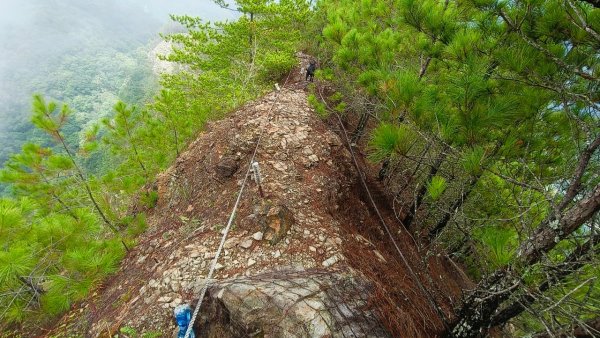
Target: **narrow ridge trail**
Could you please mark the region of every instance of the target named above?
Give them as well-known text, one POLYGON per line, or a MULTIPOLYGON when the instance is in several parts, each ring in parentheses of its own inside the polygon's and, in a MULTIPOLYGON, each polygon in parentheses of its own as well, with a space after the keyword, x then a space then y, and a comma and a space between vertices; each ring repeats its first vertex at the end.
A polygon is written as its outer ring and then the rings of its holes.
MULTIPOLYGON (((125 326, 135 328, 138 333, 157 331, 170 337, 176 327, 172 313, 175 306, 184 303, 194 304, 220 240, 258 137, 264 129, 265 135, 257 154, 262 176, 265 198, 261 198, 255 183, 251 181, 244 191, 238 211, 197 322, 201 337, 225 337, 250 336, 258 332, 271 337, 391 337, 396 336, 431 337, 442 329, 441 322, 392 250, 362 189, 349 152, 331 124, 318 118, 308 103, 303 73, 309 57, 300 55, 298 68, 291 73, 289 84, 278 93, 273 92, 243 106, 223 120, 211 122, 171 167, 159 176, 156 183, 160 198, 155 208, 146 210, 149 228, 139 239, 139 243, 123 261, 120 270, 89 298, 73 307, 47 336, 112 336, 125 326)), ((428 259, 428 268, 424 268, 420 256, 406 232, 400 232, 398 240, 414 268, 420 271, 421 282, 433 289, 437 300, 450 318, 453 301, 458 301, 460 286, 467 282, 442 259, 435 256, 428 259)), ((375 186, 377 204, 387 221, 398 229, 381 187, 375 186)), ((378 184, 367 171, 367 184, 378 184)))

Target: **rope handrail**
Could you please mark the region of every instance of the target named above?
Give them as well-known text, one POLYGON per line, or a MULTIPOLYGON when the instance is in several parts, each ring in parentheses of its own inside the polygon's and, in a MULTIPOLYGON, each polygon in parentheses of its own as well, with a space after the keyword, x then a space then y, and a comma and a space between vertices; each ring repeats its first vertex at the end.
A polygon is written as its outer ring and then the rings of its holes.
MULTIPOLYGON (((258 151, 262 139, 266 130, 266 124, 261 131, 258 138, 243 181, 237 196, 237 198, 224 231, 220 244, 211 264, 208 275, 205 279, 205 282, 199 294, 198 303, 195 308, 187 328, 184 338, 189 338, 193 328, 196 319, 202 304, 202 302, 208 288, 216 267, 218 261, 237 211, 245 187, 258 151)), ((276 86, 276 95, 267 114, 267 122, 270 121, 271 115, 275 104, 279 98, 281 90, 277 84, 276 86)), ((282 87, 286 86, 293 70, 288 73, 288 75, 282 87)))

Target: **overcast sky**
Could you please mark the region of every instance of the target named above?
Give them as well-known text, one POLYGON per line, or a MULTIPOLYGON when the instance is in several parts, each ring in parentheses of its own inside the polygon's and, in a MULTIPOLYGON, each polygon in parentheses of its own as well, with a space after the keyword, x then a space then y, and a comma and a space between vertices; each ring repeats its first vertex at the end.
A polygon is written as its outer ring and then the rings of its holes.
POLYGON ((235 18, 234 12, 219 7, 209 0, 0 0, 0 131, 3 127, 2 115, 15 113, 7 111, 8 102, 16 99, 29 98, 32 93, 27 93, 16 84, 30 83, 25 80, 41 72, 49 65, 55 64, 57 59, 70 54, 75 56, 78 49, 120 44, 117 49, 136 49, 152 39, 157 39, 160 28, 171 22, 169 14, 187 14, 200 17, 208 21, 215 21, 235 18))
MULTIPOLYGON (((82 67, 102 69, 102 64, 96 64, 92 55, 104 53, 132 53, 140 48, 151 47, 149 43, 158 41, 160 29, 174 25, 170 19, 169 14, 197 16, 212 22, 235 18, 235 12, 218 7, 210 0, 0 0, 0 167, 9 154, 18 151, 20 144, 32 136, 29 121, 31 113, 31 95, 36 92, 47 96, 48 85, 56 79, 54 71, 60 69, 63 76, 71 71, 72 81, 60 82, 73 88, 72 83, 81 83, 83 77, 78 75, 76 67, 82 67), (63 62, 71 63, 73 58, 81 61, 74 69, 60 68, 63 62)), ((72 97, 57 94, 54 98, 70 103, 72 97)), ((99 93, 103 88, 95 88, 99 93)), ((95 105, 99 102, 89 102, 95 105)))

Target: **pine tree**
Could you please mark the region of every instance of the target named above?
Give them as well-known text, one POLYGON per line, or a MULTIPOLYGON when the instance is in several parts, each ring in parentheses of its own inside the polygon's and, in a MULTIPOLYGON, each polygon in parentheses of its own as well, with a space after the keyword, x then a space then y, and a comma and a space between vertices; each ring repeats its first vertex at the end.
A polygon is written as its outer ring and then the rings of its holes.
MULTIPOLYGON (((536 1, 527 3, 490 1, 363 1, 325 0, 318 3, 315 25, 320 23, 323 35, 319 50, 331 66, 329 78, 347 101, 349 110, 360 115, 357 131, 365 128, 370 117, 376 117, 382 124, 371 133, 371 160, 383 163, 385 183, 405 207, 398 216, 417 233, 426 231, 430 240, 436 240, 460 252, 465 263, 472 262, 472 273, 482 281, 466 298, 452 333, 456 336, 479 336, 492 325, 502 325, 525 310, 516 303, 522 298, 528 309, 543 306, 542 299, 528 294, 527 283, 534 285, 550 299, 562 293, 549 279, 577 288, 572 278, 586 274, 597 255, 593 238, 594 218, 598 210, 597 191, 597 154, 599 129, 597 109, 599 11, 580 1, 536 1), (554 274, 556 266, 570 266, 574 269, 568 274, 554 274), (393 130, 413 130, 417 136, 410 140, 393 130), (474 219, 486 220, 483 228, 474 219), (581 236, 589 240, 582 247, 581 236)), ((590 308, 583 302, 571 313, 554 305, 551 312, 563 322, 576 323, 590 314, 590 308)), ((536 323, 547 323, 548 314, 539 314, 536 323)), ((556 330, 564 330, 564 325, 556 323, 556 330)))
POLYGON ((102 137, 103 142, 109 145, 112 152, 116 157, 124 159, 122 165, 129 166, 131 162, 138 166, 145 179, 146 184, 150 178, 150 170, 146 168, 148 165, 143 157, 140 147, 141 143, 139 132, 136 128, 139 128, 142 122, 142 114, 138 113, 135 106, 130 108, 120 100, 114 107, 116 113, 112 119, 104 119, 102 122, 109 132, 102 137))

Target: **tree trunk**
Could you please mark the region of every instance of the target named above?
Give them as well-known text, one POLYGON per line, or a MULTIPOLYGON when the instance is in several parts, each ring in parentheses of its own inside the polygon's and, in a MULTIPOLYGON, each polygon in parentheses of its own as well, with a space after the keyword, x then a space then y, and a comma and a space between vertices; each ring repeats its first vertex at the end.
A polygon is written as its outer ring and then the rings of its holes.
MULTIPOLYGON (((484 336, 486 332, 492 325, 492 318, 502 303, 510 297, 520 286, 520 279, 513 276, 509 269, 500 269, 482 279, 477 286, 463 301, 463 306, 458 313, 458 319, 446 336, 451 336, 459 338, 468 337, 479 337, 484 336)), ((514 266, 529 266, 539 261, 543 254, 554 248, 558 242, 571 234, 587 221, 591 219, 600 208, 600 185, 597 185, 587 197, 581 200, 559 218, 555 220, 551 218, 543 222, 530 237, 521 246, 515 259, 514 266)))
POLYGON ((439 234, 447 225, 452 217, 457 211, 465 202, 477 183, 481 175, 472 178, 468 184, 467 188, 461 194, 459 198, 455 200, 447 213, 443 217, 429 233, 429 239, 432 240, 439 235, 439 234))
POLYGON ((594 140, 583 151, 581 155, 572 180, 563 199, 557 208, 562 211, 568 206, 577 195, 580 191, 583 176, 591 158, 594 153, 600 146, 600 134, 598 134, 594 140))
POLYGON ((423 202, 425 195, 427 192, 427 184, 437 173, 445 160, 447 155, 446 150, 446 146, 441 152, 436 159, 434 164, 433 164, 427 177, 418 192, 413 205, 412 205, 403 221, 403 223, 406 229, 409 229, 414 219, 419 208, 423 202))
POLYGON ((253 63, 255 55, 254 54, 254 50, 253 46, 254 42, 254 29, 253 25, 254 19, 254 13, 252 12, 250 12, 250 27, 251 31, 249 35, 249 45, 250 49, 249 56, 249 62, 252 63, 253 63))
MULTIPOLYGON (((600 253, 600 245, 597 244, 600 239, 600 234, 592 237, 584 244, 579 246, 562 262, 556 266, 551 266, 545 267, 543 274, 549 277, 541 283, 537 288, 536 293, 540 294, 545 292, 549 289, 551 285, 564 281, 566 277, 581 268, 586 264, 585 257, 589 255, 595 255, 600 253)), ((527 293, 518 298, 519 299, 505 307, 499 312, 492 317, 491 326, 503 325, 511 319, 521 314, 527 307, 535 302, 538 298, 532 293, 527 293)))
MULTIPOLYGON (((108 219, 94 197, 90 187, 87 181, 83 171, 77 164, 74 157, 71 153, 62 135, 57 131, 57 136, 62 144, 65 151, 69 157, 75 168, 77 172, 77 175, 80 179, 85 189, 87 194, 95 209, 98 213, 104 222, 114 234, 119 234, 118 230, 108 219)), ((129 248, 125 242, 121 238, 121 242, 126 251, 129 252, 129 248)))
POLYGON ((147 171, 142 161, 136 146, 128 124, 126 120, 125 125, 126 131, 128 136, 128 140, 132 147, 135 156, 137 161, 144 173, 144 175, 146 179, 146 183, 149 182, 149 176, 147 171))
POLYGON ((382 181, 387 177, 390 164, 391 161, 390 158, 388 158, 384 160, 382 164, 382 168, 379 171, 378 176, 378 180, 381 181, 382 181))
POLYGON ((357 126, 352 134, 351 143, 356 144, 361 140, 359 139, 363 136, 366 126, 367 126, 370 115, 369 111, 362 113, 358 122, 357 126))
POLYGON ((547 252, 554 248, 558 242, 566 237, 576 230, 600 210, 600 184, 595 187, 590 195, 579 202, 558 219, 554 217, 548 219, 531 234, 529 240, 522 243, 517 252, 517 260, 521 262, 525 265, 530 265, 540 260, 542 254, 547 252))

